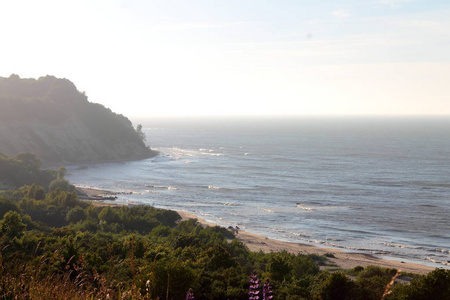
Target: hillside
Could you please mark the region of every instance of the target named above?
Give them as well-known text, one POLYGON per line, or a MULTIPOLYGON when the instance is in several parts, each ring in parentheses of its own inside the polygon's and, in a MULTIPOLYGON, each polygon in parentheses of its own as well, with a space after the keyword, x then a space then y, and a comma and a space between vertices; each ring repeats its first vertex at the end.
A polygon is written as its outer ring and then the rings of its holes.
POLYGON ((0 77, 0 152, 10 156, 14 156, 20 153, 33 153, 46 165, 142 159, 153 156, 157 153, 147 147, 128 119, 122 115, 117 114, 99 104, 89 102, 85 94, 78 91, 74 84, 66 79, 59 79, 53 76, 47 76, 37 79, 22 79, 16 75, 12 75, 8 78, 0 77))

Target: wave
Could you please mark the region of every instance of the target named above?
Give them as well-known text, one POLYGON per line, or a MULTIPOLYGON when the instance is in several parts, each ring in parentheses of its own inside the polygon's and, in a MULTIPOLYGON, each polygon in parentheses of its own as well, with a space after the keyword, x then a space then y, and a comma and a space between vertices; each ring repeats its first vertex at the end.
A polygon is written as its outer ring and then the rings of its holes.
POLYGON ((168 186, 152 185, 145 185, 145 186, 154 190, 177 190, 177 188, 172 186, 168 186))
POLYGON ((272 213, 275 213, 276 211, 271 209, 260 207, 257 208, 260 210, 261 210, 272 213))
POLYGON ((385 245, 385 246, 397 248, 417 249, 427 249, 427 247, 421 246, 417 246, 404 244, 400 243, 385 242, 381 243, 385 245))
POLYGON ((198 150, 185 149, 176 147, 172 147, 168 148, 162 148, 157 150, 165 154, 161 154, 159 155, 170 157, 168 158, 177 159, 182 159, 188 157, 197 158, 203 156, 225 156, 225 154, 220 152, 216 152, 216 150, 212 149, 208 149, 202 148, 198 150))
POLYGON ((209 184, 207 188, 209 189, 213 189, 216 190, 223 189, 221 187, 210 185, 209 184))
POLYGON ((240 206, 240 204, 236 203, 222 202, 224 203, 220 203, 224 206, 240 206))
POLYGON ((424 250, 428 252, 432 252, 448 255, 450 254, 450 250, 448 249, 437 248, 433 247, 421 246, 410 245, 399 243, 393 243, 385 242, 381 244, 383 244, 386 246, 396 248, 410 249, 419 250, 424 250))
POLYGON ((291 231, 283 229, 274 229, 275 232, 279 233, 292 235, 298 237, 310 238, 310 235, 308 235, 301 233, 293 231, 291 231))
POLYGON ((335 238, 326 238, 327 241, 332 241, 336 242, 345 241, 343 239, 335 238))
POLYGON ((198 214, 205 218, 213 219, 218 220, 222 220, 222 217, 218 217, 212 214, 207 213, 203 212, 196 212, 196 214, 198 214))
POLYGON ((428 256, 424 258, 426 260, 432 262, 436 264, 440 264, 446 266, 450 266, 450 261, 446 260, 442 260, 434 258, 428 256))
POLYGON ((297 207, 303 210, 309 211, 313 211, 316 209, 312 207, 308 207, 297 203, 297 207))
POLYGON ((430 251, 436 252, 448 255, 450 254, 450 250, 446 249, 436 248, 429 250, 430 251))
POLYGON ((307 206, 300 203, 297 203, 296 206, 301 209, 303 210, 310 211, 317 211, 332 210, 343 209, 350 208, 347 206, 343 206, 329 205, 325 205, 319 206, 321 205, 313 206, 307 206))

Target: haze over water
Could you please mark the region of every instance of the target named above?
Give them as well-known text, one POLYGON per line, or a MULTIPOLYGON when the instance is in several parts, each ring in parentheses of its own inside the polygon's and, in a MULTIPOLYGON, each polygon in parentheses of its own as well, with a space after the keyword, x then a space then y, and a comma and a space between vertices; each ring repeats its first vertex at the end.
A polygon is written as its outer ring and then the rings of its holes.
POLYGON ((157 157, 141 161, 68 167, 68 179, 75 184, 134 193, 130 195, 120 195, 118 201, 122 203, 142 203, 164 208, 188 211, 223 226, 236 225, 248 231, 287 241, 316 244, 366 252, 403 260, 410 260, 438 267, 448 267, 450 263, 450 207, 450 118, 446 117, 296 118, 262 118, 247 118, 142 120, 149 145, 162 153, 157 157))

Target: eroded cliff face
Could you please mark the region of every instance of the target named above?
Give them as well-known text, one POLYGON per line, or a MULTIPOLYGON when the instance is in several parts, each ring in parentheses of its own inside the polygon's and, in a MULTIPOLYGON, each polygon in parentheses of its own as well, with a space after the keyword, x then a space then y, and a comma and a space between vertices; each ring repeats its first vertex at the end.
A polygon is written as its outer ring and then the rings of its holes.
POLYGON ((125 160, 133 160, 147 158, 157 154, 145 146, 139 135, 134 129, 130 121, 122 115, 117 115, 101 105, 88 102, 86 96, 76 90, 74 85, 67 84, 67 80, 46 76, 44 80, 40 79, 33 82, 41 90, 53 90, 57 87, 58 94, 45 91, 33 98, 30 86, 30 79, 26 79, 28 94, 26 98, 22 96, 20 86, 22 79, 14 78, 0 78, 0 152, 10 156, 14 156, 20 153, 33 153, 46 165, 70 164, 125 160), (15 89, 7 89, 13 82, 15 89))

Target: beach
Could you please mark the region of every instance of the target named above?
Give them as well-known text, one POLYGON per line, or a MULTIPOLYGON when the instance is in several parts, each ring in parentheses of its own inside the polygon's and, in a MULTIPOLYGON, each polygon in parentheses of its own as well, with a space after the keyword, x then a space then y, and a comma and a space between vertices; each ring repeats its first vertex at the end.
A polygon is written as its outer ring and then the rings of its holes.
MULTIPOLYGON (((387 268, 394 268, 401 271, 418 274, 426 274, 436 268, 424 265, 381 258, 370 254, 350 252, 345 252, 338 249, 314 246, 306 244, 286 242, 268 238, 263 236, 250 233, 240 229, 235 235, 237 239, 246 245, 251 251, 276 252, 286 251, 295 254, 308 254, 327 255, 328 260, 327 265, 322 268, 341 269, 350 269, 359 266, 365 267, 371 265, 387 268)), ((185 211, 177 211, 183 219, 196 218, 201 225, 208 226, 214 226, 216 225, 185 211)))
MULTIPOLYGON (((436 269, 430 266, 396 260, 387 259, 366 253, 348 252, 338 249, 315 246, 307 244, 287 242, 268 238, 264 236, 255 234, 239 229, 235 234, 236 238, 248 247, 250 251, 277 252, 285 251, 295 254, 308 254, 327 255, 328 262, 321 268, 336 269, 350 269, 359 266, 365 267, 371 265, 387 268, 394 268, 401 271, 419 274, 425 274, 436 269)), ((84 187, 78 187, 80 199, 87 201, 96 205, 115 205, 99 201, 99 197, 106 195, 115 195, 110 191, 84 187)), ((199 223, 205 226, 215 226, 218 225, 207 221, 191 213, 184 211, 177 211, 183 220, 190 219, 197 219, 199 223)))

